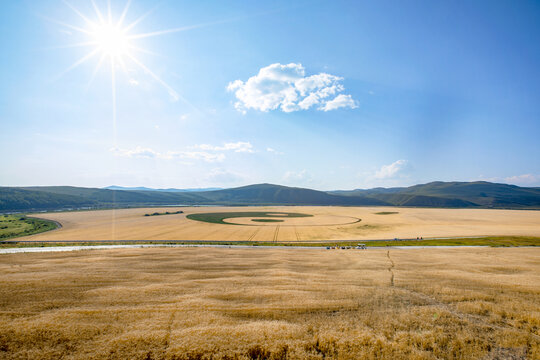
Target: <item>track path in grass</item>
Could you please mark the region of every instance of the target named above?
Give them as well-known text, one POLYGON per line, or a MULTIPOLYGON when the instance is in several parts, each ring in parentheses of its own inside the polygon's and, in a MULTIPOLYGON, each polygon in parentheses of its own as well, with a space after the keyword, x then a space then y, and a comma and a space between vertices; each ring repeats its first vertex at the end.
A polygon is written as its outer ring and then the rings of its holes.
POLYGON ((516 327, 504 320, 501 325, 491 323, 484 317, 480 315, 475 315, 463 312, 456 309, 455 305, 442 302, 433 297, 419 291, 410 289, 406 287, 397 285, 395 283, 395 275, 394 271, 396 267, 394 261, 390 255, 390 250, 388 250, 386 255, 390 262, 390 265, 387 270, 391 273, 390 284, 395 290, 407 293, 420 299, 428 305, 437 307, 444 310, 463 321, 471 323, 477 326, 491 328, 489 329, 507 330, 511 330, 531 335, 535 340, 540 340, 540 336, 522 329, 516 327))
POLYGON ((391 264, 388 269, 389 273, 390 271, 391 277, 390 282, 390 286, 394 287, 394 272, 393 270, 395 266, 394 262, 390 256, 390 252, 388 249, 387 253, 387 257, 389 260, 391 264))

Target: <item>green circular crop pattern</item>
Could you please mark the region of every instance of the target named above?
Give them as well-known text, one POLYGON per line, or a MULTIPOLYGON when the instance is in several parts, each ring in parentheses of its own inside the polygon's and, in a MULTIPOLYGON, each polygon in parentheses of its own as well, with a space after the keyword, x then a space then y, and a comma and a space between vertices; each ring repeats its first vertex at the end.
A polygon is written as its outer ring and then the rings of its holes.
POLYGON ((256 219, 252 221, 267 222, 283 222, 279 219, 288 218, 313 217, 309 214, 296 213, 274 212, 222 212, 220 213, 202 213, 190 214, 185 217, 189 219, 210 223, 232 225, 240 225, 238 224, 228 223, 223 221, 224 219, 237 218, 251 217, 256 218, 270 218, 268 219, 256 219))
POLYGON ((257 222, 265 222, 269 223, 278 222, 283 222, 283 220, 279 219, 253 219, 250 221, 257 222))

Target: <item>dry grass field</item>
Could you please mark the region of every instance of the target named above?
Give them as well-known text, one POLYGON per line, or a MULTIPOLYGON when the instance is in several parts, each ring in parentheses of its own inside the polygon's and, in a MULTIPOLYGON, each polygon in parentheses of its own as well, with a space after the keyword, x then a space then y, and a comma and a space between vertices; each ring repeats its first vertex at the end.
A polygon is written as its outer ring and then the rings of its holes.
POLYGON ((149 248, 114 250, 90 250, 74 252, 0 255, 0 358, 6 359, 423 359, 540 359, 540 248, 417 249, 413 250, 337 250, 257 248, 149 248))
POLYGON ((471 209, 381 208, 373 207, 282 207, 201 207, 88 211, 40 214, 36 216, 60 222, 63 227, 54 231, 18 239, 39 240, 184 240, 293 241, 359 239, 382 239, 428 237, 475 236, 494 235, 517 235, 540 236, 540 211, 471 209), (301 218, 284 218, 283 222, 275 223, 254 222, 249 218, 236 218, 225 221, 244 225, 229 225, 208 223, 187 219, 186 215, 203 212, 236 212, 239 211, 259 211, 307 213, 314 216, 301 218), (185 213, 160 216, 143 216, 146 213, 183 210, 185 213))

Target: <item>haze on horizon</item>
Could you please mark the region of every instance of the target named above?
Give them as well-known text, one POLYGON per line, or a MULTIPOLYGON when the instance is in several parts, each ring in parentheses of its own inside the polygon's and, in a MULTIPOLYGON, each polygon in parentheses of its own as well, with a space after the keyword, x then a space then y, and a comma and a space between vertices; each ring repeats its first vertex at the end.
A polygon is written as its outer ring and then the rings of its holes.
POLYGON ((150 0, 111 1, 110 14, 106 0, 69 0, 2 2, 0 52, 0 103, 2 167, 0 186, 63 185, 102 187, 113 185, 164 188, 232 187, 257 183, 273 183, 324 190, 400 186, 437 181, 466 181, 481 180, 540 187, 540 42, 540 3, 532 1, 488 1, 348 2, 344 1, 208 2, 164 1, 157 6, 150 0))

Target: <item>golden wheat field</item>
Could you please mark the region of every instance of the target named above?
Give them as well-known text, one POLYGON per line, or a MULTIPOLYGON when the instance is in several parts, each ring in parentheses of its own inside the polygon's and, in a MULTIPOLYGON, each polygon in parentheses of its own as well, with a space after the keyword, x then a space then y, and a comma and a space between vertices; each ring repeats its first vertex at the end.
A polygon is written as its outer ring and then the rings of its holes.
POLYGON ((525 235, 536 236, 540 235, 540 211, 476 209, 440 209, 375 207, 282 206, 278 207, 215 207, 153 208, 89 211, 40 214, 36 216, 57 221, 63 225, 61 229, 20 239, 37 240, 212 240, 261 241, 294 241, 360 239, 380 239, 430 237, 472 236, 495 235, 525 235), (213 224, 187 219, 187 214, 206 212, 236 212, 238 211, 252 211, 295 212, 313 215, 305 218, 287 218, 278 224, 266 223, 255 223, 249 218, 235 218, 230 221, 238 225, 213 224), (144 217, 146 213, 184 210, 183 214, 144 217), (380 212, 396 212, 392 214, 381 215, 380 212))
POLYGON ((540 248, 485 248, 390 250, 341 250, 258 248, 193 248, 156 248, 0 255, 0 358, 5 359, 464 359, 540 359, 540 248))

